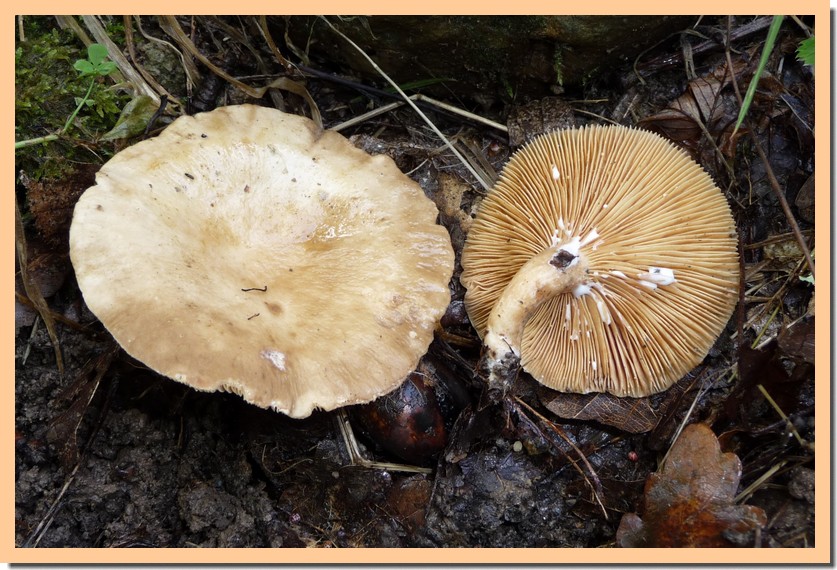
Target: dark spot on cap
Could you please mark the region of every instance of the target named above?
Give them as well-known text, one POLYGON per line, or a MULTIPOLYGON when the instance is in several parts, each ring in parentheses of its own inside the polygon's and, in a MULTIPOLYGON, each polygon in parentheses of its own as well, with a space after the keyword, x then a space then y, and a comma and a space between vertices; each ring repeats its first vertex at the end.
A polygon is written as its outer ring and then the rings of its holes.
POLYGON ((282 309, 280 305, 278 303, 266 302, 264 303, 268 310, 274 315, 278 315, 282 313, 282 309))

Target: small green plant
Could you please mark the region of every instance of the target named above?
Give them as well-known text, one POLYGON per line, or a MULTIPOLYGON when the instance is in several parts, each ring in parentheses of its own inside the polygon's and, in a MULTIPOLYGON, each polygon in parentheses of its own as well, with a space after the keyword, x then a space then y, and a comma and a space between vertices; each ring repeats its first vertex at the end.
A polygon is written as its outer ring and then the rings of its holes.
POLYGON ((100 44, 91 44, 88 48, 88 59, 78 59, 73 66, 80 74, 80 78, 91 77, 90 83, 85 95, 81 98, 76 97, 77 106, 58 133, 16 142, 15 149, 55 140, 68 131, 74 120, 83 107, 92 103, 90 96, 96 83, 97 78, 107 76, 116 69, 116 64, 107 60, 107 48, 100 44))
MULTIPOLYGON (((748 111, 754 97, 757 85, 763 73, 770 54, 773 50, 784 16, 778 15, 773 18, 765 43, 757 69, 749 85, 742 104, 734 129, 733 134, 737 132, 743 121, 748 111)), ((814 67, 814 37, 812 36, 802 41, 799 45, 797 51, 797 58, 805 64, 814 67)))
POLYGON ((113 72, 116 68, 116 64, 107 60, 107 49, 104 45, 93 43, 88 48, 88 58, 77 60, 73 66, 79 72, 81 77, 94 76, 106 76, 113 72))
MULTIPOLYGON (((809 273, 807 274, 799 277, 800 280, 815 286, 815 280, 813 274, 809 273)), ((814 259, 815 252, 812 248, 811 253, 811 258, 814 259)))
POLYGON ((807 65, 813 68, 815 59, 815 37, 813 36, 801 41, 797 50, 797 59, 807 65))

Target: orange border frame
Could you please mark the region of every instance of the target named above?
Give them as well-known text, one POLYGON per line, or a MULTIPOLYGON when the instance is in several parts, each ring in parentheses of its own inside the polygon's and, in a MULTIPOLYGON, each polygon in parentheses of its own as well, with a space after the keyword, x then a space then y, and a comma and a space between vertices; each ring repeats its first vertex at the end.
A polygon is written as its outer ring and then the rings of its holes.
MULTIPOLYGON (((817 339, 816 416, 817 450, 815 461, 817 498, 815 520, 816 547, 808 549, 703 549, 699 551, 652 549, 408 549, 148 549, 21 549, 14 546, 14 522, 12 508, 0 519, 0 560, 15 563, 236 563, 307 563, 370 564, 374 563, 561 564, 597 563, 604 564, 694 563, 735 564, 820 564, 832 562, 831 435, 831 409, 832 405, 830 357, 831 338, 830 277, 830 171, 831 146, 830 83, 831 14, 826 0, 803 0, 792 7, 801 14, 814 14, 817 20, 816 75, 815 97, 817 174, 816 181, 816 221, 821 237, 817 244, 818 283, 816 335, 817 339)), ((714 14, 724 14, 732 7, 737 14, 783 13, 789 6, 786 2, 745 0, 734 3, 706 0, 695 6, 648 0, 628 4, 615 0, 563 5, 534 0, 525 0, 510 5, 469 0, 455 4, 438 0, 427 0, 410 4, 370 0, 349 4, 325 0, 285 5, 250 0, 234 4, 240 14, 269 13, 281 7, 291 14, 336 13, 392 14, 396 13, 449 14, 532 14, 565 13, 611 15, 616 14, 684 14, 683 7, 714 14)), ((2 405, 6 411, 9 430, 13 429, 14 407, 14 337, 11 331, 13 277, 9 272, 1 283, 7 292, 3 333, 2 370, 9 372, 2 405)), ((229 13, 229 5, 217 6, 193 0, 172 3, 155 0, 142 3, 142 13, 229 13)), ((3 504, 14 504, 14 452, 13 437, 0 438, 2 453, 2 484, 3 504)), ((14 223, 11 191, 6 191, 0 205, 2 238, 9 241, 0 251, 7 269, 13 261, 14 223)), ((10 16, 20 13, 43 15, 67 13, 67 3, 37 0, 24 6, 12 6, 10 16)), ((7 112, 3 114, 2 132, 8 133, 11 147, 14 122, 13 89, 11 85, 2 91, 7 112)), ((82 1, 73 3, 73 13, 109 13, 115 6, 112 2, 82 1)), ((3 28, 9 46, 2 64, 5 78, 13 76, 14 27, 3 28)), ((4 156, 7 175, 12 177, 14 165, 11 148, 4 156)))

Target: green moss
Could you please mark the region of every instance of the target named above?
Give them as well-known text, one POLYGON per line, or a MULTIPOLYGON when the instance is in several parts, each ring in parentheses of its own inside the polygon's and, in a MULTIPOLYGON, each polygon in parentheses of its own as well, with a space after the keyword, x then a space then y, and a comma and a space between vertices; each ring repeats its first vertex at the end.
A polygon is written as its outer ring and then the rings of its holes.
MULTIPOLYGON (((87 58, 86 48, 72 33, 55 28, 47 18, 26 18, 25 42, 18 41, 15 50, 15 141, 43 136, 60 131, 89 87, 91 78, 81 76, 73 67, 75 60, 87 58)), ((62 140, 25 148, 16 152, 16 170, 25 170, 30 178, 59 177, 72 162, 87 162, 98 161, 108 157, 108 148, 101 149, 94 155, 88 148, 114 125, 124 104, 129 98, 113 90, 104 78, 97 78, 89 99, 62 140)))

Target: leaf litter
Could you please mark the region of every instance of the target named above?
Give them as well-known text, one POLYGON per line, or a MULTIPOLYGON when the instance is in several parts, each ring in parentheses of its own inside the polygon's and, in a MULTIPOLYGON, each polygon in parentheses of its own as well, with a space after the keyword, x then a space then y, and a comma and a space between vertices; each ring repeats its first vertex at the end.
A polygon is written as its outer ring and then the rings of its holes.
MULTIPOLYGON (((623 546, 651 541, 748 546, 777 546, 813 545, 811 468, 813 432, 813 320, 806 317, 814 285, 798 278, 809 273, 797 249, 772 250, 768 243, 797 242, 770 189, 770 174, 746 137, 758 137, 789 200, 797 195, 804 238, 813 244, 813 220, 801 215, 813 207, 803 190, 813 175, 811 76, 785 58, 783 69, 771 63, 750 112, 751 128, 731 135, 737 108, 730 69, 744 86, 760 51, 764 18, 734 20, 730 31, 724 18, 700 27, 702 37, 690 52, 692 74, 682 89, 682 65, 667 64, 684 54, 670 45, 641 69, 641 82, 626 69, 619 87, 600 80, 562 96, 507 102, 507 109, 486 112, 496 122, 507 120, 515 140, 560 121, 623 121, 666 132, 696 156, 728 192, 742 232, 747 285, 743 300, 750 325, 716 344, 701 369, 659 398, 617 403, 601 396, 548 395, 523 375, 515 386, 515 396, 532 408, 527 420, 502 410, 465 409, 431 475, 409 475, 350 467, 328 416, 292 423, 223 395, 197 394, 173 385, 118 355, 103 375, 83 366, 102 341, 62 329, 62 346, 79 390, 65 388, 69 401, 53 396, 72 379, 56 380, 47 335, 33 331, 33 357, 19 370, 17 434, 17 543, 26 542, 46 516, 45 504, 56 506, 38 537, 43 546, 623 546), (686 498, 678 508, 702 523, 664 535, 662 498, 680 490, 686 498), (680 425, 694 421, 701 427, 686 426, 661 470, 649 476, 680 425), (725 62, 718 36, 729 32, 736 52, 725 62), (78 435, 97 433, 78 462, 78 435), (689 471, 688 449, 712 469, 689 471), (65 436, 46 436, 47 425, 64 429, 65 436), (712 507, 704 515, 693 511, 699 500, 712 507), (718 440, 739 456, 721 453, 718 440)), ((269 62, 246 63, 249 54, 266 54, 254 38, 264 37, 265 20, 196 18, 168 19, 134 18, 144 36, 166 37, 183 53, 208 55, 213 63, 196 77, 194 102, 207 106, 248 101, 248 92, 303 115, 318 106, 326 124, 339 124, 375 98, 280 62, 294 86, 279 97, 276 89, 256 87, 269 62), (220 29, 229 37, 226 43, 216 41, 220 29)), ((399 108, 354 124, 345 134, 394 157, 438 203, 458 251, 482 192, 469 172, 407 109, 399 108)), ((480 394, 472 375, 479 341, 461 315, 461 289, 454 280, 454 302, 436 346, 474 397, 480 394)), ((496 129, 458 122, 449 115, 426 111, 470 161, 479 150, 498 171, 511 149, 496 129)), ((19 189, 49 188, 25 229, 56 228, 44 236, 58 244, 74 198, 69 185, 39 179, 19 189)), ((92 322, 69 283, 49 299, 50 308, 67 321, 92 322)), ((273 43, 284 34, 275 30, 268 41, 270 53, 303 49, 273 43)), ((389 459, 376 443, 363 438, 362 447, 376 457, 389 459)), ((158 81, 188 106, 189 99, 161 77, 158 81)), ((781 50, 791 53, 795 45, 786 41, 781 50)), ((304 65, 324 62, 319 54, 304 65)))
POLYGON ((735 454, 722 452, 716 436, 707 425, 698 423, 687 426, 673 445, 663 467, 648 477, 645 486, 642 516, 630 512, 622 518, 617 534, 617 542, 624 547, 705 547, 756 546, 757 534, 767 523, 767 517, 763 509, 748 505, 737 505, 735 501, 741 476, 741 461, 735 454))

